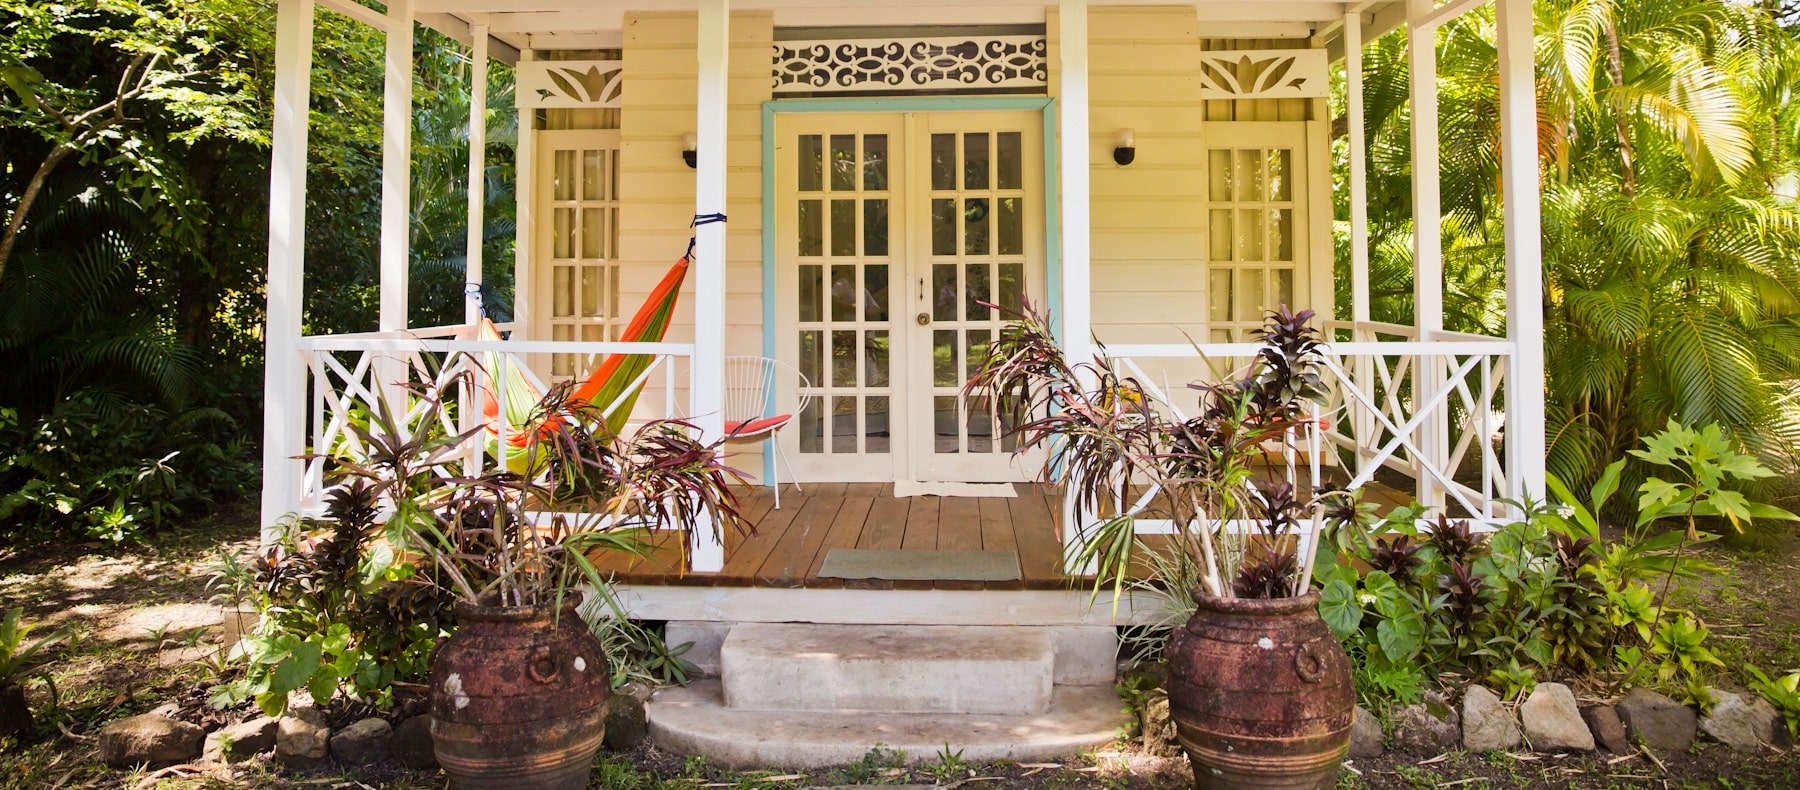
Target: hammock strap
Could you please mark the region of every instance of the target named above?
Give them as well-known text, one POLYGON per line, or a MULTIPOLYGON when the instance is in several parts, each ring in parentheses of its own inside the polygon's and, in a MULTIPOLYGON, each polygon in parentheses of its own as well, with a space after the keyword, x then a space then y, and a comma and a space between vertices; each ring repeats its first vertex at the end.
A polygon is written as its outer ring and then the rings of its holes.
POLYGON ((466 298, 474 301, 478 308, 480 316, 484 319, 488 317, 487 310, 483 296, 483 287, 482 283, 474 282, 466 282, 464 292, 466 298))
MULTIPOLYGON (((724 213, 710 213, 708 214, 695 214, 689 228, 697 228, 703 225, 715 223, 725 223, 728 219, 724 213)), ((697 240, 694 236, 690 236, 686 252, 683 257, 691 260, 695 250, 697 240)))

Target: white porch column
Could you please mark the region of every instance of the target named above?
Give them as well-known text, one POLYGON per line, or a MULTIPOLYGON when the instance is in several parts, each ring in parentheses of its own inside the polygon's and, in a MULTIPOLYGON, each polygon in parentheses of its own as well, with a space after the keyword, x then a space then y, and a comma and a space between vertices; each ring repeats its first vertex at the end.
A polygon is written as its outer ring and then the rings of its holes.
MULTIPOLYGON (((536 181, 535 144, 536 111, 525 107, 514 92, 517 111, 517 126, 515 154, 515 224, 513 317, 515 329, 511 337, 533 339, 534 299, 537 287, 534 271, 534 216, 536 181)), ((519 58, 520 62, 534 60, 534 50, 522 49, 519 58)))
MULTIPOLYGON (((726 224, 717 222, 700 225, 695 232, 697 242, 693 264, 694 284, 695 345, 691 377, 692 413, 704 440, 711 441, 723 436, 723 398, 726 294, 726 224)), ((698 74, 696 116, 696 215, 724 213, 726 208, 727 90, 729 46, 729 0, 700 0, 697 36, 698 74)), ((690 568, 697 571, 718 571, 724 564, 724 547, 707 530, 699 529, 691 537, 690 568)))
POLYGON ((1059 9, 1060 78, 1058 104, 1059 118, 1059 159, 1061 239, 1061 304, 1051 308, 1059 310, 1063 347, 1068 358, 1077 362, 1087 360, 1092 349, 1091 292, 1089 89, 1088 70, 1088 23, 1087 0, 1063 0, 1059 9))
MULTIPOLYGON (((1074 363, 1089 360, 1093 350, 1091 299, 1090 185, 1088 0, 1062 0, 1058 11, 1059 71, 1059 155, 1061 250, 1061 304, 1052 307, 1060 310, 1061 339, 1066 357, 1074 363)), ((1088 514, 1076 512, 1071 497, 1063 498, 1064 555, 1066 570, 1076 574, 1084 570, 1071 564, 1071 547, 1077 545, 1088 514)))
POLYGON ((1504 237, 1507 285, 1507 328, 1513 349, 1506 381, 1506 459, 1509 496, 1521 501, 1525 496, 1545 497, 1545 391, 1539 165, 1538 161, 1534 55, 1534 18, 1531 0, 1496 0, 1501 124, 1504 237))
MULTIPOLYGON (((1420 340, 1427 342, 1443 327, 1443 286, 1437 76, 1435 49, 1435 26, 1423 23, 1435 9, 1435 0, 1408 0, 1409 85, 1411 109, 1411 151, 1415 270, 1415 324, 1420 340)), ((1442 470, 1447 461, 1448 409, 1442 409, 1421 423, 1417 442, 1425 457, 1418 459, 1421 464, 1442 470)), ((1424 404, 1442 386, 1444 359, 1432 356, 1420 356, 1415 369, 1413 397, 1415 408, 1424 404)), ((1435 479, 1421 468, 1417 480, 1416 498, 1425 505, 1443 505, 1444 493, 1435 479)))
MULTIPOLYGON (((1352 335, 1352 341, 1371 340, 1373 336, 1365 336, 1360 326, 1371 319, 1367 193, 1367 146, 1365 128, 1366 122, 1363 89, 1363 16, 1360 10, 1346 12, 1342 37, 1345 60, 1349 167, 1348 182, 1350 212, 1352 321, 1359 327, 1352 335)), ((1351 426, 1360 443, 1372 443, 1377 434, 1375 417, 1370 411, 1358 408, 1351 411, 1351 426)), ((1376 391, 1372 357, 1358 356, 1351 363, 1351 373, 1355 384, 1368 394, 1376 391)), ((1360 456, 1366 449, 1359 446, 1353 450, 1359 457, 1351 468, 1360 468, 1360 456)))
POLYGON ((297 348, 302 322, 304 265, 306 170, 314 0, 280 0, 277 19, 274 93, 265 341, 265 402, 260 519, 263 545, 274 540, 273 526, 281 516, 298 508, 304 467, 295 457, 303 452, 307 403, 306 372, 297 348))
POLYGON ((407 328, 410 213, 410 158, 411 154, 414 0, 389 0, 386 40, 380 242, 380 330, 393 331, 407 328))
POLYGON ((1342 37, 1345 57, 1346 95, 1349 159, 1348 180, 1350 212, 1351 254, 1352 320, 1359 323, 1370 321, 1369 244, 1368 231, 1365 114, 1363 91, 1362 36, 1362 14, 1356 11, 1346 12, 1342 37))
POLYGON ((484 280, 483 263, 485 191, 485 144, 487 100, 486 89, 489 53, 488 25, 476 24, 470 27, 472 39, 471 52, 468 185, 467 234, 465 289, 465 323, 474 324, 481 320, 483 304, 480 287, 484 280))

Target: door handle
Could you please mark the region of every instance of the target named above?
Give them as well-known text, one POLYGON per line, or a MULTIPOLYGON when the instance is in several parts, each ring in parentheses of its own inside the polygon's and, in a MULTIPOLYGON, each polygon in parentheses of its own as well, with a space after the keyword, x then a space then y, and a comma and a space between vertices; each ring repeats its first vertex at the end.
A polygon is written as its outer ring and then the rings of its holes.
POLYGON ((926 312, 921 312, 917 314, 916 319, 917 324, 921 326, 926 326, 930 324, 932 320, 932 318, 930 314, 926 312))

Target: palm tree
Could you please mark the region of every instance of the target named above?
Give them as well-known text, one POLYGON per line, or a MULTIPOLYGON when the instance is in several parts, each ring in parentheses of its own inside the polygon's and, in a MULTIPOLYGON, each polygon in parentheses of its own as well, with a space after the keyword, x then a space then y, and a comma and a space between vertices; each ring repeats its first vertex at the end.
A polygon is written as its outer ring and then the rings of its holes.
MULTIPOLYGON (((1794 182, 1800 114, 1791 101, 1799 46, 1764 10, 1720 0, 1551 0, 1537 3, 1539 148, 1543 176, 1550 466, 1565 479, 1584 480, 1672 417, 1688 424, 1718 422, 1746 448, 1789 461, 1800 427, 1780 406, 1784 383, 1800 371, 1800 206, 1775 188, 1794 182)), ((1492 9, 1459 18, 1439 32, 1447 326, 1470 331, 1498 332, 1499 249, 1498 108, 1492 9)), ((1371 264, 1378 317, 1410 314, 1410 216, 1404 39, 1398 34, 1372 43, 1366 57, 1371 173, 1371 264)))

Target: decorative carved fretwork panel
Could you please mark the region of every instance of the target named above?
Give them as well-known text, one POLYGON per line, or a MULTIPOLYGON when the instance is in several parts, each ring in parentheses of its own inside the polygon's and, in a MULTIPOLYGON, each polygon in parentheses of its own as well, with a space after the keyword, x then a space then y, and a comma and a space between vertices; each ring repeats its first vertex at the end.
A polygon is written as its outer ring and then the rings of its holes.
POLYGON ((776 95, 793 94, 1014 89, 1043 89, 1047 86, 1046 39, 1043 35, 1019 35, 953 36, 777 41, 774 47, 773 91, 776 95))
POLYGON ((1329 78, 1327 53, 1320 49, 1291 49, 1287 50, 1252 50, 1207 52, 1202 54, 1201 69, 1204 98, 1215 99, 1314 98, 1328 96, 1329 78))
POLYGON ((517 106, 523 109, 614 108, 621 107, 622 62, 616 60, 568 61, 520 61, 516 67, 517 85, 515 95, 517 106))

